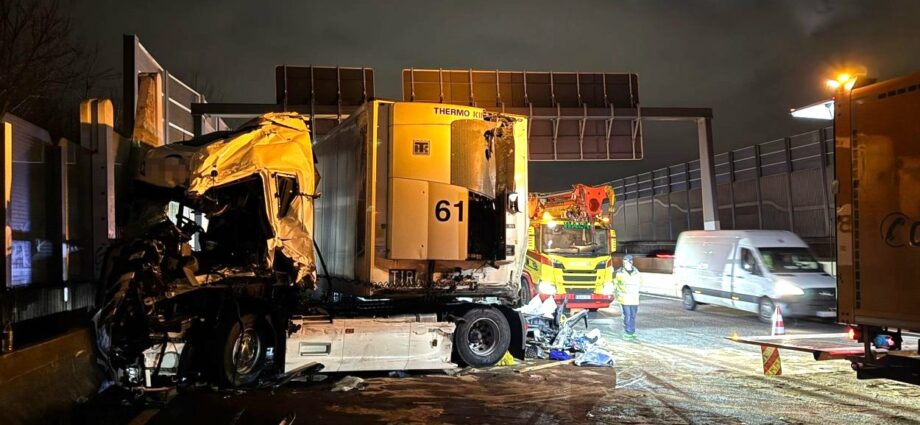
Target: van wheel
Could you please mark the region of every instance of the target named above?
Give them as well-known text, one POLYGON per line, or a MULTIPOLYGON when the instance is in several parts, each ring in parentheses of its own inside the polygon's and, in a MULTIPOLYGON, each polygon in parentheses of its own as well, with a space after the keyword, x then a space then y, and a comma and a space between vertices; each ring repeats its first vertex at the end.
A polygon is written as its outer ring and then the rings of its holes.
POLYGON ((775 310, 775 305, 771 299, 767 297, 762 297, 759 302, 758 312, 759 320, 764 323, 772 323, 773 314, 775 310))
POLYGON ((454 338, 456 352, 460 360, 467 365, 474 367, 483 367, 492 366, 500 360, 508 350, 511 340, 511 333, 510 326, 505 316, 495 309, 491 308, 475 308, 466 312, 458 323, 454 338))
POLYGON ((687 310, 692 311, 696 309, 698 304, 695 300, 692 291, 689 287, 684 287, 682 291, 682 301, 683 307, 687 310))

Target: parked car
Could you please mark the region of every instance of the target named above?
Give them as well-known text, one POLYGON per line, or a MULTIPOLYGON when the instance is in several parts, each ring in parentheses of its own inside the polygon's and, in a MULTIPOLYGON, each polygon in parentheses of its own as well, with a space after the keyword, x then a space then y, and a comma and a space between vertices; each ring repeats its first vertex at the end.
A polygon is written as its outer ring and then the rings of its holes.
POLYGON ((825 272, 802 239, 789 231, 753 230, 728 230, 724 231, 688 231, 680 234, 675 250, 674 273, 676 281, 681 290, 684 308, 694 310, 698 303, 718 305, 756 313, 762 321, 769 322, 778 305, 784 316, 836 317, 836 280, 825 272))

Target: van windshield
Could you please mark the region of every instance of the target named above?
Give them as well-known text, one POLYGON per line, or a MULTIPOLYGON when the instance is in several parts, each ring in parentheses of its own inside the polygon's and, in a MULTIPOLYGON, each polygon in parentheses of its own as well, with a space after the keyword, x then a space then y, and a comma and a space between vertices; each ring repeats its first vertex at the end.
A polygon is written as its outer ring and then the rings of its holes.
POLYGON ((773 273, 812 273, 823 272, 822 267, 806 248, 796 248, 784 247, 782 248, 759 248, 765 266, 773 273))
POLYGON ((543 224, 542 241, 542 248, 544 253, 584 255, 604 255, 609 254, 608 245, 608 230, 600 228, 595 228, 587 224, 563 222, 555 222, 551 224, 543 224))

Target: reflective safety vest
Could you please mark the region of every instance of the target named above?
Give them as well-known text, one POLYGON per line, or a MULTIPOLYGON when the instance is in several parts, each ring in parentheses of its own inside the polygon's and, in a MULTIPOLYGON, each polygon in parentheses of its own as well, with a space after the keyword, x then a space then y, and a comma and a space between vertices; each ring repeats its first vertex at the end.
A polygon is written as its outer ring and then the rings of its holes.
POLYGON ((641 283, 641 275, 637 268, 633 267, 632 271, 627 271, 624 267, 620 267, 615 271, 616 275, 614 279, 616 300, 621 304, 626 305, 639 305, 639 291, 641 283))

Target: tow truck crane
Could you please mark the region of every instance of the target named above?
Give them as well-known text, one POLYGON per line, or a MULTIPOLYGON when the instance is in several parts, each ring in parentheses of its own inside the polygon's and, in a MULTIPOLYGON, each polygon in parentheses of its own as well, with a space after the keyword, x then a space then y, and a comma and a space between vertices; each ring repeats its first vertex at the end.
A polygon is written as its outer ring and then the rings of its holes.
POLYGON ((554 297, 557 303, 564 302, 570 308, 583 308, 593 310, 606 307, 613 301, 613 267, 611 254, 616 248, 616 235, 611 223, 615 198, 613 189, 607 185, 594 187, 578 183, 570 191, 545 194, 531 194, 528 200, 528 214, 530 219, 527 254, 522 281, 521 298, 525 303, 537 294, 554 297))

